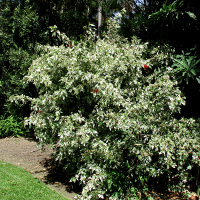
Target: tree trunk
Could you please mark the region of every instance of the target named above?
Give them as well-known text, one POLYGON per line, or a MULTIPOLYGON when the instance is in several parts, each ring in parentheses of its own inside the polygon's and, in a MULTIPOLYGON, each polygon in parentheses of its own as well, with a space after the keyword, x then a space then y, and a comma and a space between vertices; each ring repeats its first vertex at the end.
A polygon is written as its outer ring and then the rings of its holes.
POLYGON ((98 3, 98 38, 101 38, 101 34, 102 24, 102 0, 99 0, 98 3))

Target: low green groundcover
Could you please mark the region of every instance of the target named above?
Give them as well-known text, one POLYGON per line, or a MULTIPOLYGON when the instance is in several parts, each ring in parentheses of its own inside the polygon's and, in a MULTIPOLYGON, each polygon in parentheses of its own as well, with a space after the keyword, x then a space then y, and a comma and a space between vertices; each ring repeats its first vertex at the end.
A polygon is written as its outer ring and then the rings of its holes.
POLYGON ((67 199, 54 191, 50 189, 44 184, 27 172, 20 168, 10 164, 3 162, 0 161, 0 200, 67 200, 67 199))

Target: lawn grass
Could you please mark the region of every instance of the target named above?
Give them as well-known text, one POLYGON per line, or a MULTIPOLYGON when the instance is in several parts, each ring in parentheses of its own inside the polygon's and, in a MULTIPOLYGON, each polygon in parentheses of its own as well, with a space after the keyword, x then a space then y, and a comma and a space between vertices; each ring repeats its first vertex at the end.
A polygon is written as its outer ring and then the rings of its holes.
POLYGON ((24 170, 16 166, 3 162, 0 161, 0 200, 67 200, 67 199, 49 188, 43 183, 24 170))

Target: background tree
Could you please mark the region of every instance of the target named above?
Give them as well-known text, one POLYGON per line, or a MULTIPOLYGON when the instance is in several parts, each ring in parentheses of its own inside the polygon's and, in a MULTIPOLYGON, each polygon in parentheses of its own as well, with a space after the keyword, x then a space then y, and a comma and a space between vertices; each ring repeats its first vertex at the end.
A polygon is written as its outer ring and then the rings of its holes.
POLYGON ((133 8, 129 14, 129 17, 124 20, 123 28, 127 28, 123 30, 127 37, 135 34, 146 40, 151 40, 163 42, 168 42, 178 48, 190 48, 195 45, 199 45, 200 40, 198 36, 200 31, 199 26, 200 20, 199 16, 200 10, 197 4, 197 1, 181 0, 173 0, 163 1, 165 0, 157 1, 146 0, 144 1, 133 1, 133 8), (130 29, 128 33, 127 29, 130 29))
MULTIPOLYGON (((8 127, 18 127, 15 123, 19 123, 19 127, 21 127, 18 131, 20 135, 24 131, 24 127, 22 122, 24 117, 29 115, 30 109, 28 105, 20 106, 22 107, 17 106, 9 101, 9 97, 13 94, 34 94, 34 86, 24 84, 23 77, 25 76, 30 65, 35 56, 34 48, 37 41, 42 40, 40 36, 40 27, 37 13, 32 9, 32 7, 24 2, 19 3, 18 1, 3 1, 0 5, 0 56, 0 67, 0 89, 1 93, 0 96, 1 102, 0 100, 1 111, 0 109, 1 120, 7 124, 8 130, 13 130, 8 127)), ((5 136, 13 134, 12 131, 8 131, 5 136)), ((2 131, 5 129, 1 129, 1 137, 3 135, 2 131)), ((14 134, 18 134, 17 131, 14 134)))

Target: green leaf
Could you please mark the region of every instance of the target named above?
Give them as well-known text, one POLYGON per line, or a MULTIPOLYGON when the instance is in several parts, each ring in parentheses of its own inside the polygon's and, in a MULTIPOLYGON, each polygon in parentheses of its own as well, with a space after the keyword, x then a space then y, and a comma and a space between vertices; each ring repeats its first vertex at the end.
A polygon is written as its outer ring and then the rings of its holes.
POLYGON ((195 20, 197 20, 197 18, 195 14, 192 12, 188 11, 186 12, 189 16, 190 17, 195 20))
POLYGON ((200 84, 200 78, 196 77, 197 82, 200 84))
POLYGON ((191 73, 195 76, 197 75, 195 70, 193 69, 191 69, 191 73))

